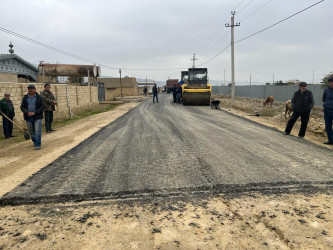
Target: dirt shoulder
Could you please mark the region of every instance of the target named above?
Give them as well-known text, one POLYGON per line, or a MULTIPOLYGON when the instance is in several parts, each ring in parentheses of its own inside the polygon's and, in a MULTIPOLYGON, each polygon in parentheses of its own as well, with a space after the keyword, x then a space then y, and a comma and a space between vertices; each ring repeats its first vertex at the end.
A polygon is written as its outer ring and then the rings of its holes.
POLYGON ((229 198, 222 195, 210 196, 205 194, 200 197, 166 197, 149 200, 122 200, 56 204, 25 205, 14 207, 0 207, 0 249, 20 248, 31 249, 171 249, 179 248, 184 249, 333 249, 333 216, 332 211, 333 203, 331 194, 297 194, 263 195, 255 193, 250 193, 237 198, 229 198))
POLYGON ((81 119, 62 127, 58 128, 56 132, 49 134, 42 133, 42 146, 41 150, 35 151, 31 140, 12 144, 9 148, 0 148, 0 196, 5 194, 42 168, 49 164, 62 155, 98 131, 102 128, 123 115, 133 108, 137 106, 138 102, 130 102, 122 105, 111 111, 94 115, 81 119))

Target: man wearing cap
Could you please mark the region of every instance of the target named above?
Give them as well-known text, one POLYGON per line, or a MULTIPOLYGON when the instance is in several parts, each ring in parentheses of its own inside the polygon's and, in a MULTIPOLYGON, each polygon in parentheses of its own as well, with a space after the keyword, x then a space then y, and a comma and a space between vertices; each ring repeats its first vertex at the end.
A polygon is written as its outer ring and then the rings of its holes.
POLYGON ((326 142, 324 142, 324 144, 333 145, 333 134, 332 130, 333 110, 333 77, 332 75, 329 79, 328 77, 328 87, 324 90, 323 97, 324 115, 325 123, 325 127, 328 139, 328 141, 326 142))
POLYGON ((312 92, 308 90, 307 89, 307 84, 306 82, 302 82, 300 83, 299 84, 299 90, 295 92, 293 97, 291 101, 291 105, 293 109, 293 113, 287 124, 284 135, 289 135, 295 123, 300 116, 301 118, 301 127, 299 132, 298 135, 302 139, 305 135, 310 115, 310 112, 314 105, 314 101, 312 92))
POLYGON ((45 104, 43 99, 37 92, 36 94, 36 89, 34 85, 29 85, 28 88, 28 94, 23 97, 21 105, 21 110, 24 114, 24 118, 26 121, 27 126, 32 140, 34 144, 36 150, 39 150, 41 147, 42 125, 43 112, 45 107, 45 104))
POLYGON ((44 114, 45 118, 45 125, 46 133, 50 133, 56 131, 54 130, 53 130, 51 126, 53 121, 53 111, 55 110, 55 106, 57 103, 55 98, 52 92, 51 93, 51 88, 50 84, 46 83, 44 86, 44 89, 40 94, 44 100, 45 104, 44 114))
POLYGON ((13 127, 13 123, 4 116, 5 114, 9 119, 13 120, 13 119, 15 115, 14 107, 12 102, 10 99, 10 93, 5 93, 4 96, 4 98, 0 100, 0 111, 1 111, 0 115, 2 116, 3 124, 3 130, 5 138, 8 139, 11 137, 15 137, 12 134, 13 127))

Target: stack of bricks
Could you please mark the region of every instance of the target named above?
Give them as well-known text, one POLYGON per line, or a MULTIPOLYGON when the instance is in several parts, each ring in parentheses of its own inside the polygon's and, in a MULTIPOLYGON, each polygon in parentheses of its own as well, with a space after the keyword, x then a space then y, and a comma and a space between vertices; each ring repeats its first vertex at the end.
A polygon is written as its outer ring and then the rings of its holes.
MULTIPOLYGON (((98 98, 98 88, 95 86, 71 86, 67 85, 67 92, 66 89, 66 84, 51 84, 51 90, 55 97, 58 104, 54 113, 54 119, 57 120, 71 117, 70 116, 70 106, 73 114, 78 113, 86 110, 92 107, 98 107, 99 103, 98 98)), ((20 125, 25 126, 23 115, 20 109, 21 102, 24 95, 27 94, 27 86, 30 84, 12 83, 0 83, 0 99, 4 98, 3 97, 5 92, 11 93, 11 99, 14 105, 16 115, 15 116, 14 121, 20 125)), ((37 92, 40 93, 44 88, 43 83, 33 83, 36 87, 37 92)), ((2 129, 2 121, 0 124, 1 131, 2 129)))

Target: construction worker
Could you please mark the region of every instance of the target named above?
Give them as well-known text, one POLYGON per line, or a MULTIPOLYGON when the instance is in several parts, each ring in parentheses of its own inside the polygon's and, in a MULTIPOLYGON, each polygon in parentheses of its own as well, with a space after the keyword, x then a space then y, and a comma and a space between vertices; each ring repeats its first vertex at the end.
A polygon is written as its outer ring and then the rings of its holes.
POLYGON ((156 102, 154 101, 156 96, 157 104, 158 102, 158 89, 156 84, 154 84, 154 86, 152 90, 153 90, 153 102, 156 102))
POLYGON ((0 109, 1 113, 3 122, 3 130, 5 138, 8 139, 11 137, 14 137, 14 135, 12 135, 13 125, 14 124, 3 115, 5 115, 10 119, 13 121, 15 114, 13 103, 10 99, 10 93, 4 93, 4 98, 0 100, 0 109))
POLYGON ((28 94, 23 97, 21 105, 21 111, 23 112, 29 132, 29 133, 34 144, 36 150, 39 150, 41 148, 42 126, 43 113, 45 106, 44 99, 37 93, 36 92, 36 87, 33 85, 29 85, 28 88, 28 94))
POLYGON ((324 144, 331 145, 333 145, 333 134, 332 130, 333 114, 333 77, 330 77, 328 80, 328 87, 324 90, 323 97, 324 115, 326 132, 327 134, 328 141, 324 142, 324 144))
POLYGON ((45 105, 44 113, 45 119, 45 125, 46 133, 50 133, 56 131, 52 129, 53 115, 53 111, 55 110, 55 106, 57 103, 55 98, 52 92, 51 93, 51 88, 50 84, 46 83, 44 86, 44 90, 40 93, 40 96, 44 99, 45 105))
POLYGON ((300 138, 304 138, 306 131, 310 115, 310 112, 314 105, 314 100, 313 95, 311 91, 307 90, 307 83, 305 82, 300 82, 299 85, 299 90, 295 92, 293 97, 291 101, 291 105, 293 109, 293 113, 287 124, 284 134, 285 135, 289 135, 295 123, 300 116, 301 118, 301 126, 298 135, 300 138))

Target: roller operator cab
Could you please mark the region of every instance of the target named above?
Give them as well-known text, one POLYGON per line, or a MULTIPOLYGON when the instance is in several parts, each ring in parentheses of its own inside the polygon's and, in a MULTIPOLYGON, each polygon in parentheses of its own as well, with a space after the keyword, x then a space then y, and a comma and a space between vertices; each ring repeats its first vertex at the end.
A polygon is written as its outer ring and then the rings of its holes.
POLYGON ((183 81, 183 83, 187 84, 188 80, 188 71, 181 71, 181 81, 183 81))
POLYGON ((211 86, 208 82, 208 75, 207 68, 190 68, 188 71, 188 83, 183 85, 182 93, 183 103, 185 105, 210 105, 211 90, 211 86))

